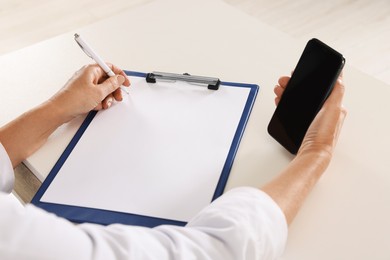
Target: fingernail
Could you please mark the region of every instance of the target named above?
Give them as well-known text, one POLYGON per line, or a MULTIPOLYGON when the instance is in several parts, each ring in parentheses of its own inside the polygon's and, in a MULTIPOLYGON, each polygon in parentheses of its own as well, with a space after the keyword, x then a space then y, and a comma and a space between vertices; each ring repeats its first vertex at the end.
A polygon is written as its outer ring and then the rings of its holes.
POLYGON ((122 75, 118 75, 117 78, 118 84, 122 85, 125 81, 125 79, 122 75))
POLYGON ((113 101, 112 98, 109 98, 107 101, 107 107, 109 108, 112 104, 113 101))

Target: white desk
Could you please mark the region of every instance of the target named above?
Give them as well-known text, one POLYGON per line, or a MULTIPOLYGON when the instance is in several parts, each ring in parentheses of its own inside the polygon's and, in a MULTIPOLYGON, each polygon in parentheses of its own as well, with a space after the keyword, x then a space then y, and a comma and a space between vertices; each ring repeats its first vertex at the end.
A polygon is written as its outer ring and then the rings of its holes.
MULTIPOLYGON (((233 167, 227 188, 243 185, 260 186, 273 177, 293 158, 267 135, 266 127, 274 109, 274 100, 273 88, 279 76, 290 72, 294 68, 306 42, 298 42, 217 0, 188 1, 178 0, 162 0, 149 3, 123 14, 78 30, 106 60, 111 61, 125 69, 148 72, 152 70, 215 76, 227 81, 258 83, 261 88, 233 167)), ((345 104, 349 111, 333 162, 308 199, 291 227, 287 248, 282 259, 390 259, 390 162, 387 151, 390 146, 390 120, 388 115, 390 105, 387 100, 390 95, 390 87, 348 66, 345 70, 346 93, 345 104)), ((73 41, 74 31, 10 54, 0 57, 2 101, 0 105, 0 119, 2 124, 54 94, 78 68, 90 61, 73 41)), ((26 162, 40 180, 44 179, 81 123, 80 119, 61 128, 50 138, 48 143, 26 162)))

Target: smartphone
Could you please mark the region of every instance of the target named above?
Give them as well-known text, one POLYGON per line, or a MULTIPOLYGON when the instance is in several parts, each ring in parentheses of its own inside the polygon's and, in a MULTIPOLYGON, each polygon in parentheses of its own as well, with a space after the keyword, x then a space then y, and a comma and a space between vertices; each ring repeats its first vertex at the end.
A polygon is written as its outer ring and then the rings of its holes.
POLYGON ((332 90, 335 83, 345 63, 343 55, 333 49, 317 39, 311 39, 307 44, 289 81, 278 105, 268 125, 268 133, 292 154, 296 154, 311 123, 319 111, 332 90))

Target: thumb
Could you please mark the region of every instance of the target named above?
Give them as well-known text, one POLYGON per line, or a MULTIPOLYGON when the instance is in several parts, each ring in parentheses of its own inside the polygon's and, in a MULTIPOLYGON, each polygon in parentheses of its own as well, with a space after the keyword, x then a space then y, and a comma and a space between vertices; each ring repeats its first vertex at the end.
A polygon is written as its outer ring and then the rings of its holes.
POLYGON ((110 77, 102 83, 98 85, 102 91, 103 97, 103 98, 107 96, 113 92, 117 89, 125 82, 125 78, 121 75, 115 75, 117 76, 110 77))

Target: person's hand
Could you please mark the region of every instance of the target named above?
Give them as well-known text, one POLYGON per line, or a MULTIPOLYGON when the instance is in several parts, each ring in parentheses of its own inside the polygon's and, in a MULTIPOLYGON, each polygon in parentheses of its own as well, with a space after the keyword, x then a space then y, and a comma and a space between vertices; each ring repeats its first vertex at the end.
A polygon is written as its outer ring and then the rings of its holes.
MULTIPOLYGON (((324 155, 328 163, 333 155, 333 151, 336 145, 341 128, 347 113, 346 109, 343 107, 342 102, 345 89, 342 80, 342 76, 341 74, 336 82, 332 92, 311 124, 306 134, 299 150, 297 156, 308 154, 313 154, 324 155)), ((278 85, 275 86, 274 91, 276 95, 275 100, 277 106, 290 78, 289 76, 283 76, 278 81, 278 85)))
POLYGON ((275 101, 275 105, 277 106, 281 98, 288 83, 291 77, 289 76, 283 76, 279 78, 278 83, 275 87, 274 90, 275 95, 276 93, 275 101))
POLYGON ((121 85, 130 86, 130 82, 125 74, 122 70, 111 64, 107 64, 117 76, 109 77, 98 65, 94 64, 85 66, 75 73, 72 77, 58 93, 51 98, 50 102, 52 102, 64 118, 65 123, 66 122, 80 115, 87 113, 92 110, 108 109, 114 101, 122 101, 122 92, 120 88, 121 85))

